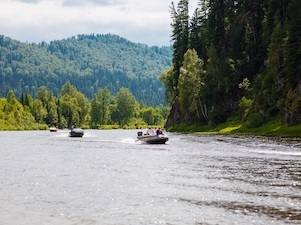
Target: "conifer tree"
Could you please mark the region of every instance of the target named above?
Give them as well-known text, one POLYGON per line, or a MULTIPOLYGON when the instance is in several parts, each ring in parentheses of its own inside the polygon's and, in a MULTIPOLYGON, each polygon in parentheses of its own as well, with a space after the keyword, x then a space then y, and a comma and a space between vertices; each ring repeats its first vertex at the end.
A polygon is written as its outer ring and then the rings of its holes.
POLYGON ((173 81, 174 92, 174 96, 178 96, 178 80, 180 73, 180 67, 182 66, 184 55, 188 49, 189 39, 189 9, 188 11, 189 1, 187 0, 180 0, 176 9, 173 2, 170 8, 171 9, 172 27, 172 38, 174 51, 173 54, 173 58, 172 63, 174 68, 173 81))
POLYGON ((291 87, 292 89, 296 88, 298 84, 301 80, 301 24, 301 1, 299 0, 291 0, 288 6, 288 55, 286 63, 287 63, 287 74, 288 88, 291 87))

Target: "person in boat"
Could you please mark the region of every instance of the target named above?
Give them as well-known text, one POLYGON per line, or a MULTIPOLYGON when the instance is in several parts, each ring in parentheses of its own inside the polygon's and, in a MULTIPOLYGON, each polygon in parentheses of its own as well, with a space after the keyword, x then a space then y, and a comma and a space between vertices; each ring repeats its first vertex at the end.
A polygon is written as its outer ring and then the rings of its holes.
POLYGON ((149 127, 146 132, 146 135, 151 135, 152 131, 151 127, 149 127))
POLYGON ((162 131, 160 127, 159 127, 157 131, 156 132, 157 137, 158 135, 162 135, 162 131))

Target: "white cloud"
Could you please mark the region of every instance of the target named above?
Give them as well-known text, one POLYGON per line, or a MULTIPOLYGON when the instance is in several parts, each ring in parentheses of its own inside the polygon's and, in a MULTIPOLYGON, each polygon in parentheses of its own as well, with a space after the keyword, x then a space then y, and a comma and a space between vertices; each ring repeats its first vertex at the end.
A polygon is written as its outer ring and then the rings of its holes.
POLYGON ((151 45, 169 45, 171 32, 170 23, 171 22, 169 8, 172 0, 69 0, 1 0, 0 5, 0 31, 2 35, 8 36, 21 41, 36 42, 56 40, 66 38, 80 34, 103 34, 110 33, 119 35, 131 41, 151 45))

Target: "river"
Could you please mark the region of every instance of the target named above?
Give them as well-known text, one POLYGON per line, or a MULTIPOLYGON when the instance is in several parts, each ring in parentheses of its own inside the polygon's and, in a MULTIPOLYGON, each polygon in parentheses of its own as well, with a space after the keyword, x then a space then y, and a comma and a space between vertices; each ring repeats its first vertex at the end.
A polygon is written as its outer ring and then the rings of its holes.
POLYGON ((136 130, 85 130, 84 138, 69 138, 67 129, 55 133, 47 131, 0 131, 0 225, 135 225, 162 224, 175 225, 258 224, 301 224, 301 140, 291 140, 240 136, 200 135, 169 133, 169 141, 164 145, 149 145, 136 141, 136 130))

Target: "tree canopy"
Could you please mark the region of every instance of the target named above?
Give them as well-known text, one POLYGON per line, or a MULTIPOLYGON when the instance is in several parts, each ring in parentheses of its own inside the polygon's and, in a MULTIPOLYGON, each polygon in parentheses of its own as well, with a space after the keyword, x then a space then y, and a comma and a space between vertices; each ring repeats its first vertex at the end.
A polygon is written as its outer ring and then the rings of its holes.
POLYGON ((19 130, 42 129, 47 129, 47 127, 54 126, 60 128, 70 128, 74 125, 80 126, 84 128, 105 128, 106 126, 118 128, 139 128, 149 126, 162 126, 167 118, 169 108, 163 105, 155 107, 149 106, 141 101, 140 105, 129 89, 123 87, 117 92, 116 96, 112 95, 108 87, 100 88, 90 101, 69 82, 67 82, 62 87, 58 97, 54 96, 52 91, 43 86, 39 87, 35 95, 38 97, 34 98, 29 94, 22 94, 19 101, 12 90, 9 91, 6 98, 0 98, 0 130, 19 130))
POLYGON ((164 89, 162 84, 158 78, 163 71, 171 65, 172 46, 162 47, 154 46, 150 47, 146 45, 133 43, 119 36, 111 34, 92 34, 90 35, 80 35, 61 40, 55 40, 48 43, 44 42, 40 43, 23 43, 0 34, 0 97, 5 97, 9 90, 13 90, 18 97, 23 93, 35 94, 40 86, 44 86, 52 91, 55 96, 59 95, 61 88, 65 83, 70 82, 76 89, 84 94, 88 99, 92 99, 94 94, 101 88, 107 87, 115 95, 121 87, 127 87, 139 101, 143 101, 149 105, 156 106, 164 103, 164 89), (149 95, 150 91, 156 95, 149 95))
POLYGON ((169 127, 180 123, 189 124, 218 124, 234 117, 239 118, 250 127, 257 127, 277 118, 287 125, 297 125, 301 123, 301 71, 300 67, 301 55, 301 33, 301 0, 282 1, 270 0, 256 0, 252 1, 238 0, 198 0, 198 5, 191 17, 188 10, 189 1, 183 0, 176 6, 171 3, 172 37, 174 51, 171 67, 164 71, 159 79, 164 83, 166 101, 173 105, 167 124, 169 127))

